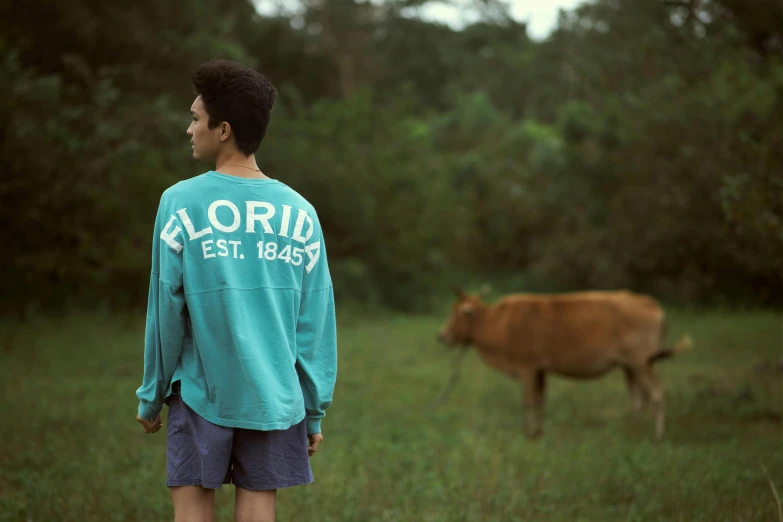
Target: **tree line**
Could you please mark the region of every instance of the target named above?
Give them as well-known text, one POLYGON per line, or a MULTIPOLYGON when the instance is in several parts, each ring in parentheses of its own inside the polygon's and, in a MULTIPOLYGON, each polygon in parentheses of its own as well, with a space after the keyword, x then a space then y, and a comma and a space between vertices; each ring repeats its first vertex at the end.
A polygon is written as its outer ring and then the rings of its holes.
POLYGON ((0 215, 3 221, 2 302, 5 313, 90 306, 139 306, 146 302, 154 214, 163 189, 209 168, 191 161, 186 131, 193 94, 188 77, 200 63, 218 57, 238 60, 263 72, 278 87, 280 98, 257 159, 263 171, 296 189, 315 205, 322 223, 338 298, 406 310, 426 309, 454 283, 493 278, 501 289, 541 291, 624 287, 649 292, 666 301, 699 304, 781 305, 783 294, 783 6, 777 0, 723 0, 594 0, 560 16, 557 28, 545 41, 530 40, 524 24, 512 20, 500 2, 476 2, 485 16, 462 31, 404 16, 406 8, 427 2, 389 1, 381 5, 353 0, 304 0, 296 15, 260 16, 248 0, 185 0, 125 2, 86 0, 50 4, 1 0, 4 28, 0 36, 0 215))

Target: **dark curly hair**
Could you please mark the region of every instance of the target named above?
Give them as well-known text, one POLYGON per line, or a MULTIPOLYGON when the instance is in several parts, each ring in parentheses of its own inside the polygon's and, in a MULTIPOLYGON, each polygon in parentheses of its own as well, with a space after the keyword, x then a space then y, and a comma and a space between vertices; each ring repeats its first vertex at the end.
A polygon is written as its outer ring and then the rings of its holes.
POLYGON ((277 92, 274 86, 261 74, 239 63, 227 60, 213 60, 200 66, 192 76, 192 83, 198 95, 200 95, 209 116, 208 127, 213 129, 225 121, 229 123, 234 134, 237 147, 243 154, 250 156, 257 151, 264 137, 271 118, 271 112, 276 100, 277 92))

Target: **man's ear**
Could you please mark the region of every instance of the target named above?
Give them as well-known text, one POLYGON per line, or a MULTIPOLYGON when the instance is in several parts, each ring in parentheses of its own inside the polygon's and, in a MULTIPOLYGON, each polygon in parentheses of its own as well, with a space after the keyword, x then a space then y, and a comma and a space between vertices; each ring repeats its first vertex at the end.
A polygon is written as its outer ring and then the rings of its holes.
POLYGON ((221 128, 220 139, 221 141, 225 141, 229 139, 231 135, 232 130, 230 125, 229 123, 225 121, 221 123, 221 128))

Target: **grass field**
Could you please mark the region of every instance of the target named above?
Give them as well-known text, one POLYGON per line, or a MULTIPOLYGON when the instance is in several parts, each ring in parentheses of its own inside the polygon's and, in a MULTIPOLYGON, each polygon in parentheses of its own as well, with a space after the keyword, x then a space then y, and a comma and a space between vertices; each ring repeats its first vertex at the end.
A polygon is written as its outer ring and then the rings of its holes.
MULTIPOLYGON (((667 434, 661 443, 654 442, 651 412, 633 414, 620 371, 596 381, 578 382, 554 378, 549 381, 543 439, 532 443, 524 437, 520 385, 486 367, 473 352, 465 359, 461 379, 449 401, 435 411, 430 403, 446 380, 453 354, 433 341, 441 318, 396 316, 348 321, 345 313, 340 318, 338 387, 324 423, 325 442, 312 461, 315 484, 278 492, 279 521, 571 521, 778 521, 778 513, 771 485, 761 467, 763 463, 779 492, 783 494, 783 371, 776 365, 783 352, 782 316, 767 311, 742 314, 673 312, 671 317, 671 339, 688 330, 696 341, 694 349, 657 366, 667 392, 667 434)), ((61 320, 40 320, 20 326, 5 322, 0 333, 0 404, 4 418, 0 430, 0 521, 171 521, 170 495, 165 485, 165 431, 146 436, 134 419, 137 404, 134 393, 141 380, 143 318, 90 315, 61 320)), ((224 487, 217 495, 216 520, 233 520, 233 486, 224 487)))

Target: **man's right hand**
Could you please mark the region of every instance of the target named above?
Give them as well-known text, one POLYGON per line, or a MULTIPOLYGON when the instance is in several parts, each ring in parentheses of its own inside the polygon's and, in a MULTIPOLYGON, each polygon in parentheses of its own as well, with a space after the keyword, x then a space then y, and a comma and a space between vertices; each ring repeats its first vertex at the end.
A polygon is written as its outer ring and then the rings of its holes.
POLYGON ((319 445, 323 441, 323 437, 321 433, 316 434, 308 435, 308 453, 310 457, 315 454, 319 445))

